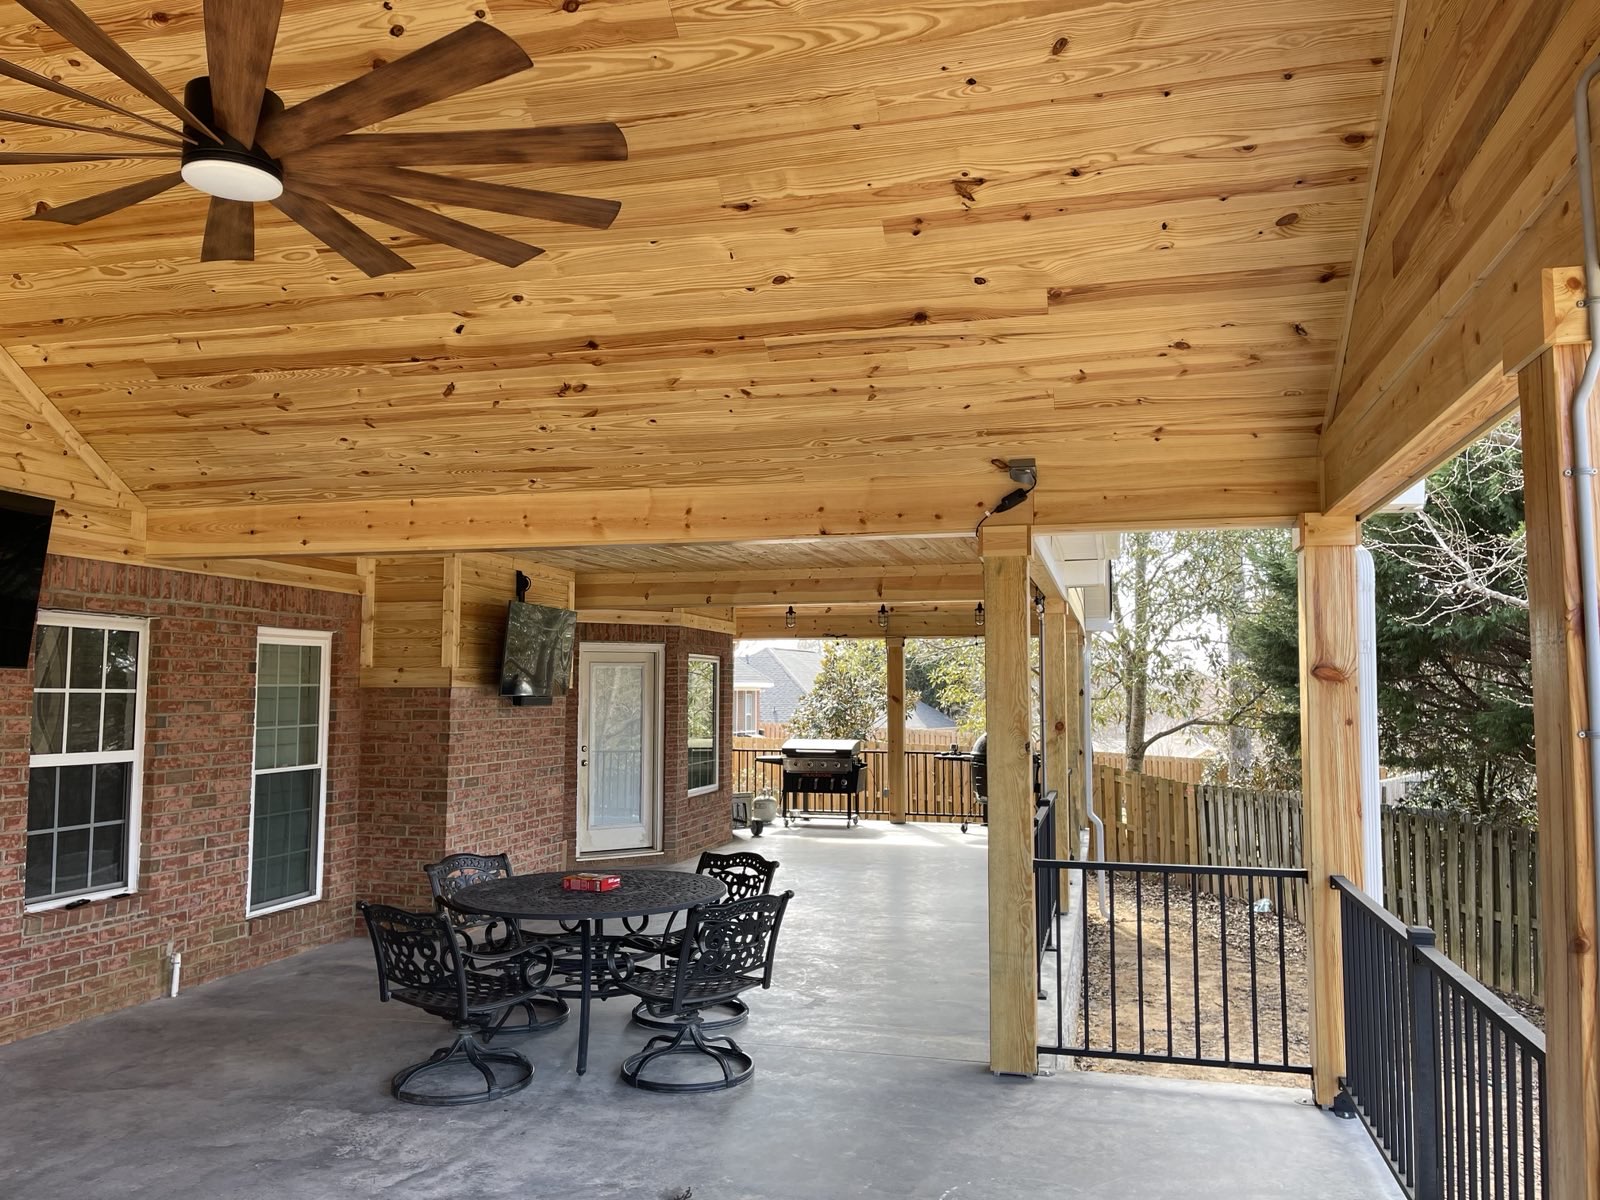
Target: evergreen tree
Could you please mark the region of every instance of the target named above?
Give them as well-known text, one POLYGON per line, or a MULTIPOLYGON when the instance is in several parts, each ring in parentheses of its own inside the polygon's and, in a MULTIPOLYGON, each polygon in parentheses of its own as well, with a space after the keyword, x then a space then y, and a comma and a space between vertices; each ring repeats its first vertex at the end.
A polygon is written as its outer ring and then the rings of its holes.
MULTIPOLYGON (((1513 422, 1473 445, 1430 477, 1428 502, 1421 513, 1380 515, 1365 523, 1364 540, 1373 552, 1376 589, 1380 760, 1390 768, 1423 772, 1430 777, 1417 799, 1487 817, 1530 818, 1534 793, 1532 711, 1521 458, 1517 427, 1513 422)), ((1296 569, 1293 555, 1287 551, 1257 556, 1268 594, 1260 612, 1241 628, 1241 644, 1254 670, 1268 687, 1272 699, 1263 723, 1286 760, 1297 761, 1299 740, 1296 569)))

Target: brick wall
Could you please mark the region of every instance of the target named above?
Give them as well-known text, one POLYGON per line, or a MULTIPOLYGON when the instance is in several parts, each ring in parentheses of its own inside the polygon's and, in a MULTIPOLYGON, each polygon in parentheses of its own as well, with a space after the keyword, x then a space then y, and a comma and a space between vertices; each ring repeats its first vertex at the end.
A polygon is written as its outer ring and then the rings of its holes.
MULTIPOLYGON (((731 788, 730 770, 733 718, 732 636, 678 627, 599 624, 579 624, 577 641, 661 644, 665 647, 662 859, 669 862, 695 858, 702 849, 724 844, 731 836, 731 788), (686 682, 690 654, 716 656, 720 661, 719 734, 721 762, 717 789, 695 796, 687 796, 687 737, 686 682)), ((568 699, 569 726, 565 789, 568 796, 577 796, 577 745, 579 697, 575 689, 568 699)), ((566 805, 563 837, 570 864, 576 864, 576 803, 566 805)), ((619 865, 639 865, 636 856, 613 860, 619 865)), ((605 860, 584 858, 583 866, 604 865, 605 860)))
MULTIPOLYGON (((52 556, 47 563, 41 607, 150 618, 139 892, 39 914, 24 912, 28 768, 33 670, 0 671, 0 1043, 165 994, 169 948, 182 952, 187 987, 359 932, 353 902, 367 898, 419 908, 428 904, 422 865, 454 850, 508 851, 519 870, 556 869, 573 860, 576 835, 576 696, 550 707, 515 708, 489 688, 360 688, 360 604, 355 596, 52 556), (246 919, 256 649, 260 627, 333 631, 323 899, 259 918, 246 919)), ((583 626, 580 639, 665 644, 664 861, 685 859, 730 837, 728 751, 732 733, 732 642, 726 636, 666 627, 583 626), (722 778, 716 791, 686 796, 686 670, 690 653, 714 654, 721 659, 722 778)))
POLYGON ((361 833, 360 898, 415 909, 431 906, 430 894, 421 866, 440 858, 445 841, 448 794, 451 693, 449 688, 373 688, 364 694, 361 745, 361 833))
POLYGON ((23 905, 30 728, 32 669, 0 671, 0 1042, 163 994, 168 946, 183 952, 185 984, 199 983, 349 934, 358 872, 359 682, 359 601, 352 596, 52 556, 47 562, 41 607, 150 617, 142 832, 138 894, 28 915, 23 905), (257 630, 262 626, 334 631, 323 900, 250 921, 245 919, 257 630))
POLYGON ((508 852, 517 871, 554 870, 563 866, 567 728, 567 711, 564 705, 517 707, 500 697, 495 688, 456 688, 451 692, 449 790, 444 842, 450 851, 508 852))

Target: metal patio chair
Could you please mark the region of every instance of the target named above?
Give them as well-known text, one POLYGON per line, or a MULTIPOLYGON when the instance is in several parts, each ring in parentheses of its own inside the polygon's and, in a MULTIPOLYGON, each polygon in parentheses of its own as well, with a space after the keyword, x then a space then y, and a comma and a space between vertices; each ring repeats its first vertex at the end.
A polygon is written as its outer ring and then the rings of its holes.
MULTIPOLYGON (((703 851, 696 866, 696 873, 717 878, 727 889, 725 903, 770 894, 779 863, 749 851, 725 853, 703 851)), ((630 948, 661 956, 663 967, 669 958, 676 956, 682 942, 683 930, 671 928, 673 918, 669 918, 666 930, 658 935, 643 933, 630 936, 624 942, 630 948)), ((673 1031, 682 1023, 669 1014, 664 1006, 642 1001, 634 1008, 632 1019, 646 1028, 673 1031)), ((703 1021, 703 1030, 710 1031, 736 1027, 747 1020, 749 1011, 746 1002, 736 997, 717 1007, 724 1009, 724 1015, 703 1021)))
POLYGON ((707 1039, 703 1010, 735 999, 748 990, 771 987, 777 938, 788 902, 794 892, 770 894, 690 910, 677 954, 658 969, 635 969, 619 978, 617 985, 677 1019, 676 1033, 652 1035, 642 1050, 627 1058, 621 1069, 621 1078, 632 1087, 661 1092, 701 1092, 734 1088, 753 1077, 754 1062, 729 1035, 707 1039), (718 1065, 721 1077, 683 1080, 647 1077, 646 1071, 661 1060, 678 1055, 702 1055, 718 1065))
POLYGON ((404 1102, 425 1105, 460 1105, 496 1099, 523 1089, 532 1079, 534 1066, 517 1051, 487 1048, 506 1014, 539 994, 548 977, 553 957, 548 947, 500 960, 488 968, 469 967, 452 922, 438 913, 415 913, 390 906, 364 903, 359 904, 373 945, 379 976, 380 999, 408 1004, 452 1022, 456 1035, 451 1045, 436 1050, 428 1059, 402 1069, 391 1080, 391 1095, 404 1102), (459 1064, 471 1065, 484 1077, 484 1089, 433 1092, 413 1090, 410 1085, 422 1074, 459 1064), (496 1065, 512 1069, 513 1078, 502 1083, 495 1072, 496 1065))
MULTIPOLYGON (((509 854, 483 855, 457 852, 424 867, 437 911, 449 920, 462 944, 462 950, 470 966, 487 966, 521 955, 533 955, 547 947, 557 962, 576 944, 576 938, 565 933, 552 933, 524 929, 517 921, 480 917, 450 908, 445 901, 467 886, 513 875, 509 854)), ((527 1020, 519 1025, 502 1025, 496 1032, 514 1033, 547 1031, 562 1025, 569 1016, 568 1002, 549 988, 521 1004, 527 1020)))

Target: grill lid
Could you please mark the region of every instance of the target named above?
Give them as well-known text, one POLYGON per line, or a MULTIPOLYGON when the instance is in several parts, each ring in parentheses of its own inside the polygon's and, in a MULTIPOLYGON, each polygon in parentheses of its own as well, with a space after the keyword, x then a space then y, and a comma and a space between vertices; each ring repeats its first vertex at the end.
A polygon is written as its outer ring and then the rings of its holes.
POLYGON ((781 749, 784 754, 792 756, 811 755, 855 756, 861 754, 863 743, 860 739, 821 739, 791 738, 784 742, 781 749))

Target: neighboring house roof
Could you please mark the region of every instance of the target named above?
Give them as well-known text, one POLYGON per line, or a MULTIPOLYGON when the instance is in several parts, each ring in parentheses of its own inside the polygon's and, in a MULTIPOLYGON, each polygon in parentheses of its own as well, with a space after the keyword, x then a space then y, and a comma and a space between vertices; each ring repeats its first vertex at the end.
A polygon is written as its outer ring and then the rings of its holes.
POLYGON ((735 658, 734 686, 735 690, 765 690, 773 687, 773 680, 755 670, 746 657, 735 658))
MULTIPOLYGON (((921 730, 956 730, 959 726, 957 721, 943 712, 919 700, 916 704, 906 715, 906 728, 921 730)), ((886 717, 881 717, 874 727, 874 731, 886 729, 887 724, 886 717)))
POLYGON ((822 654, 820 650, 784 648, 768 648, 751 655, 735 658, 735 687, 743 686, 738 681, 745 675, 766 679, 771 686, 763 691, 761 702, 761 715, 763 722, 785 723, 789 721, 800 700, 810 691, 821 668, 822 654))

